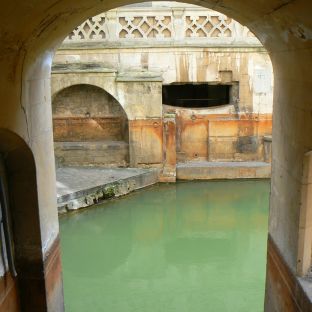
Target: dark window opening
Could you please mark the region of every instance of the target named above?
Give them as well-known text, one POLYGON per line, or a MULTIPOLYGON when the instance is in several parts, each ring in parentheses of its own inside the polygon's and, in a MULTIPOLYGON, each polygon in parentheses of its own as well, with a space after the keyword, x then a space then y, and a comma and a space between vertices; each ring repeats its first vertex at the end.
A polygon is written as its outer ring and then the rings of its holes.
POLYGON ((182 107, 195 108, 201 108, 208 107, 219 106, 231 103, 230 97, 231 91, 231 85, 219 84, 199 84, 186 83, 182 84, 163 85, 162 90, 162 96, 163 104, 174 106, 182 107))

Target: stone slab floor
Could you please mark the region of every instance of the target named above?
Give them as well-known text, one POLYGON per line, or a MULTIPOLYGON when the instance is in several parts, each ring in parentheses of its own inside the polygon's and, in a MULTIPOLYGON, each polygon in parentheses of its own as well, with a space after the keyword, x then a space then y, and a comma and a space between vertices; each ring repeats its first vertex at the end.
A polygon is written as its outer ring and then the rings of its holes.
POLYGON ((56 169, 56 178, 57 200, 59 211, 65 208, 68 210, 81 208, 93 204, 92 199, 100 192, 118 183, 120 190, 118 196, 132 191, 158 182, 158 172, 154 169, 128 168, 104 168, 94 167, 90 168, 80 167, 65 167, 56 169))

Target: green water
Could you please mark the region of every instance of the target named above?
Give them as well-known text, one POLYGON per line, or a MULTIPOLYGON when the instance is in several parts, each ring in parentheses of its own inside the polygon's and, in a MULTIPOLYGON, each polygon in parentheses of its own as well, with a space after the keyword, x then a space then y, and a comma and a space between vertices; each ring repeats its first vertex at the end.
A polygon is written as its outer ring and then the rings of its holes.
POLYGON ((66 312, 95 312, 100 311, 117 312, 224 312, 252 312, 263 311, 269 186, 269 181, 224 181, 220 182, 190 182, 171 185, 158 185, 101 205, 90 210, 61 218, 61 235, 65 302, 66 312))

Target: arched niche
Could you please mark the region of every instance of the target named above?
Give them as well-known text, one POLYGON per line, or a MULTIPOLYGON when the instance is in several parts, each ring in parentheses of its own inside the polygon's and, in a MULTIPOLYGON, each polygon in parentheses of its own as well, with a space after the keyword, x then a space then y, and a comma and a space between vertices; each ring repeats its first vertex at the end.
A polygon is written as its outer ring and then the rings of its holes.
POLYGON ((128 118, 123 108, 115 98, 103 89, 93 85, 83 84, 77 84, 63 89, 54 95, 52 102, 53 127, 55 146, 55 154, 59 165, 72 165, 105 166, 127 166, 128 162, 128 147, 129 135, 128 118))

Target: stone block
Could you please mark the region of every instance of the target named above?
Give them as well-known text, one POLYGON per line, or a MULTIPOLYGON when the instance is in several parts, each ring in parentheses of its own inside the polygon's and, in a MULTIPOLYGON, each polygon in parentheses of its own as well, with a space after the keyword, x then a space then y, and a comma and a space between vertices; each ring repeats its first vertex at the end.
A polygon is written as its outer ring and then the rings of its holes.
POLYGON ((144 120, 131 120, 129 123, 129 133, 130 155, 130 162, 131 166, 136 166, 142 164, 148 165, 155 164, 162 164, 163 160, 163 125, 161 119, 146 119, 144 120))
POLYGON ((245 136, 249 136, 256 135, 257 133, 257 122, 252 120, 243 120, 233 119, 231 120, 217 120, 209 121, 209 136, 212 137, 230 137, 245 136))
POLYGON ((55 156, 58 167, 63 166, 102 166, 125 167, 129 164, 129 148, 127 143, 122 141, 115 141, 111 142, 55 142, 55 156))

